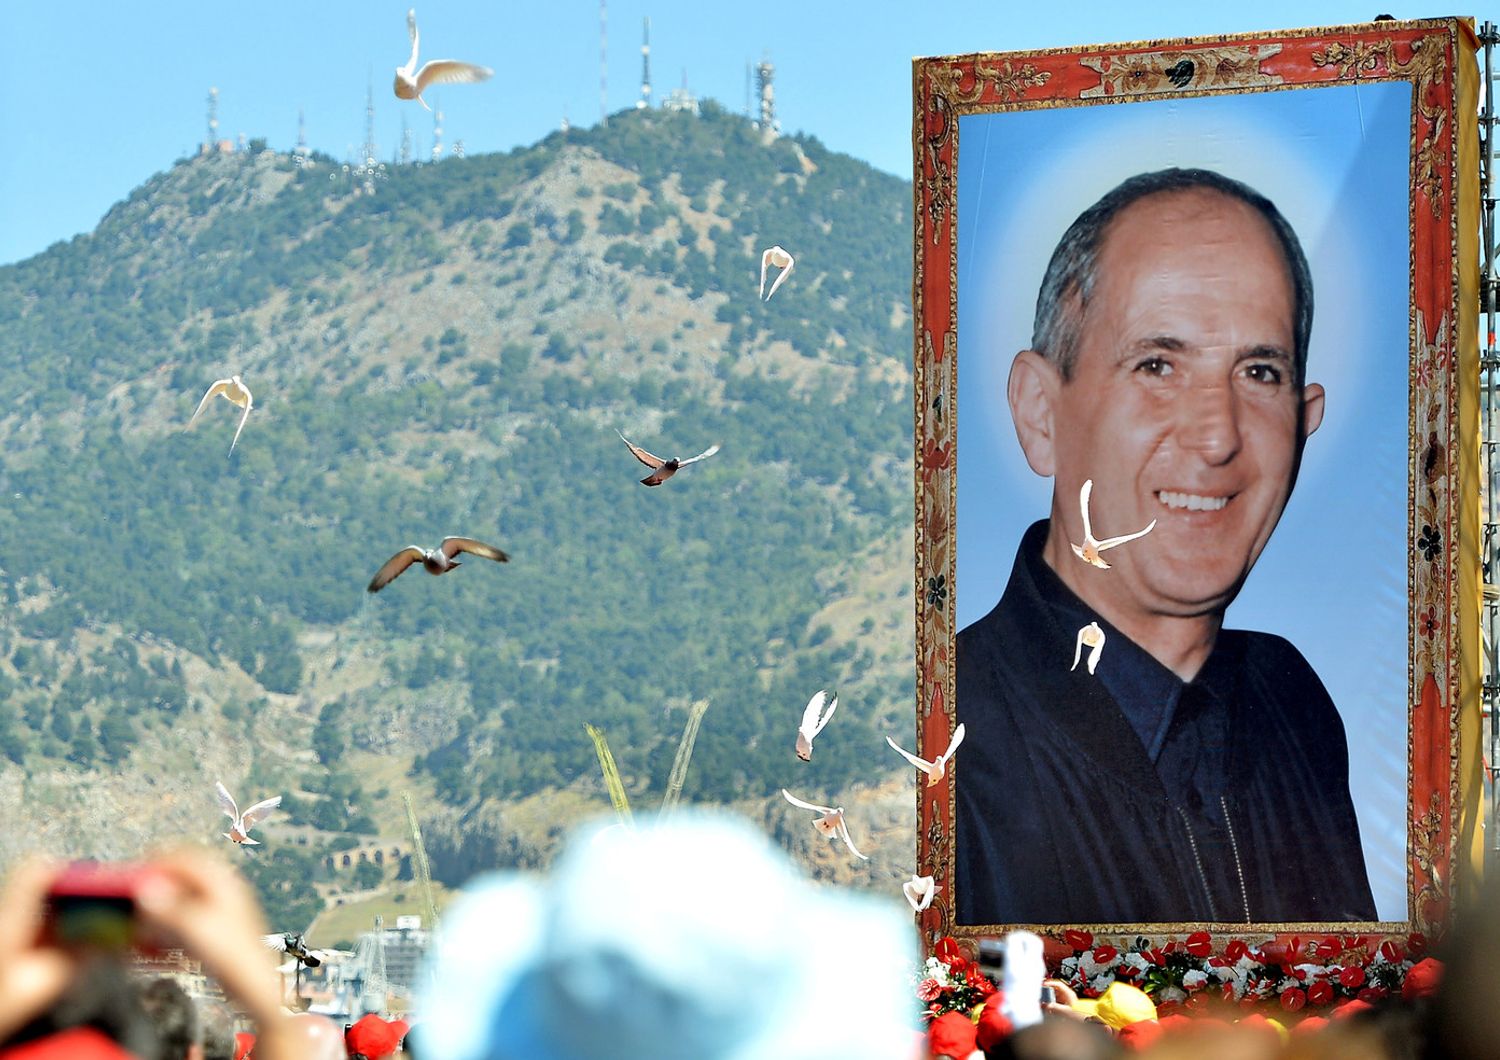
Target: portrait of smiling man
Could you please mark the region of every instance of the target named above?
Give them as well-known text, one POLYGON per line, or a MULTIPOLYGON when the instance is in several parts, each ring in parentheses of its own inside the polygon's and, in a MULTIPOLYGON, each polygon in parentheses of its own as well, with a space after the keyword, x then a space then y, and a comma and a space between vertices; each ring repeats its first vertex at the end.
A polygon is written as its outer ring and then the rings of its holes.
POLYGON ((999 604, 958 634, 956 711, 968 734, 956 767, 956 896, 959 923, 1260 923, 1370 921, 1376 916, 1348 783, 1348 752, 1342 721, 1323 684, 1296 647, 1278 635, 1223 629, 1224 615, 1273 533, 1294 487, 1304 446, 1323 420, 1326 394, 1307 374, 1314 287, 1298 237, 1272 202, 1242 183, 1204 169, 1166 169, 1129 178, 1080 215, 1055 247, 1038 295, 1031 346, 1014 356, 1005 395, 1024 458, 1034 473, 1053 479, 1050 514, 1026 530, 999 604), (1090 481, 1089 518, 1098 539, 1151 531, 1103 554, 1108 570, 1079 559, 1072 546, 1085 540, 1080 492, 1090 481), (1097 669, 1069 668, 1082 629, 1094 622, 1105 634, 1097 669))

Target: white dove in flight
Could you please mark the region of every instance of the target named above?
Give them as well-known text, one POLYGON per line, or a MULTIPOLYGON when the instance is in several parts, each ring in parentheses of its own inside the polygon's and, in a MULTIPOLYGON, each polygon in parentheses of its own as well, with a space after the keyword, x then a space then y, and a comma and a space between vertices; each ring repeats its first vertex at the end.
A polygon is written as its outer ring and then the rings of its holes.
POLYGON ((479 83, 493 76, 494 71, 487 67, 448 59, 427 61, 418 71, 417 65, 419 38, 414 9, 409 9, 407 17, 408 29, 412 47, 410 58, 405 66, 396 68, 395 75, 394 92, 397 98, 405 100, 415 99, 430 111, 422 95, 426 88, 435 83, 479 83))
POLYGON ((429 574, 440 575, 462 565, 455 557, 462 552, 501 562, 509 562, 508 554, 499 549, 474 539, 456 536, 445 537, 437 549, 427 549, 414 545, 409 545, 386 561, 367 586, 367 592, 374 593, 381 590, 414 563, 420 562, 429 574))
POLYGON ((239 812, 235 801, 221 782, 216 782, 216 789, 219 803, 224 812, 231 820, 230 830, 222 835, 237 845, 259 845, 258 841, 249 837, 248 833, 253 826, 280 805, 282 797, 278 795, 252 805, 242 813, 239 812))
POLYGON ((919 913, 926 910, 931 904, 938 889, 933 876, 920 876, 913 874, 909 881, 903 883, 902 888, 903 893, 915 912, 919 913))
POLYGON ((231 454, 253 407, 253 396, 237 374, 229 378, 215 381, 207 390, 189 423, 189 428, 212 398, 216 395, 222 396, 232 404, 244 410, 229 451, 231 454))
POLYGON ((1089 675, 1093 675, 1099 660, 1105 641, 1105 635, 1101 627, 1096 622, 1092 622, 1078 631, 1075 647, 1075 656, 1070 670, 1076 670, 1084 645, 1090 646, 1091 650, 1086 663, 1089 675))
POLYGON ((795 749, 797 757, 803 761, 810 761, 812 754, 812 742, 828 723, 837 707, 838 699, 836 694, 830 697, 828 691, 824 690, 815 694, 807 704, 798 730, 795 749))
POLYGON ((760 282, 760 296, 765 301, 769 301, 781 284, 793 271, 795 259, 785 250, 778 245, 765 250, 762 256, 760 282), (765 287, 768 267, 775 267, 781 270, 774 281, 769 296, 766 292, 765 287))
POLYGON ((1072 544, 1072 549, 1078 557, 1100 569, 1110 569, 1110 565, 1101 558, 1100 553, 1141 537, 1150 532, 1156 524, 1155 519, 1143 530, 1128 535, 1100 540, 1093 536, 1089 508, 1092 485, 1092 479, 1084 481, 1080 491, 1080 500, 1085 539, 1083 546, 1072 544))
POLYGON ((927 774, 929 786, 937 783, 945 776, 946 768, 965 736, 965 727, 961 722, 954 731, 947 750, 934 761, 929 761, 916 756, 899 747, 890 737, 886 737, 888 745, 919 770, 927 774))
POLYGON ((843 807, 824 807, 808 803, 793 796, 785 788, 781 792, 788 802, 797 807, 822 815, 813 822, 813 826, 825 837, 840 839, 855 856, 863 860, 868 860, 868 856, 861 853, 854 845, 850 837, 845 819, 845 812, 843 807))
POLYGON ((641 484, 650 487, 657 486, 669 479, 681 468, 712 456, 719 451, 721 445, 715 444, 696 456, 689 459, 663 459, 630 442, 623 434, 617 430, 618 434, 638 461, 649 468, 653 469, 651 474, 640 480, 641 484))
POLYGON ((274 951, 284 953, 306 967, 315 968, 331 958, 341 954, 338 950, 307 948, 303 934, 287 932, 262 935, 262 941, 266 947, 274 951))

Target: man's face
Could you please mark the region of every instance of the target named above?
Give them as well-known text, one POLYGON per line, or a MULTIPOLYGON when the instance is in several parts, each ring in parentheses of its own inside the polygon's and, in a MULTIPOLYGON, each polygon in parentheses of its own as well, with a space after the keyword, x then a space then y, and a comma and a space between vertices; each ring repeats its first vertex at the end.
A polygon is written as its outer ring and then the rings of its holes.
POLYGON ((1082 323, 1072 378, 1052 383, 1052 460, 1055 477, 1055 511, 1072 542, 1084 541, 1078 491, 1092 478, 1091 522, 1098 539, 1131 533, 1156 520, 1154 532, 1104 554, 1114 570, 1080 569, 1090 589, 1133 611, 1169 615, 1202 614, 1226 607, 1270 537, 1289 496, 1303 437, 1321 420, 1323 393, 1317 384, 1298 389, 1294 361, 1294 289, 1278 241, 1264 219, 1249 206, 1214 191, 1193 190, 1152 195, 1124 209, 1107 229, 1099 252, 1095 286, 1082 323))

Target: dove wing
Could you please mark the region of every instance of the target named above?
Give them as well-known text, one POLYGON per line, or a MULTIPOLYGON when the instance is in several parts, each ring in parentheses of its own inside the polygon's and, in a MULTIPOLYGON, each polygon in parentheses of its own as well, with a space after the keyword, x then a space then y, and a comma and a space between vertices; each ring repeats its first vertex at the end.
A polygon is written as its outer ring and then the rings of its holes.
POLYGON ((451 536, 443 539, 440 549, 444 555, 451 559, 460 552, 470 554, 500 562, 508 562, 509 556, 504 551, 474 539, 458 536, 451 536))
POLYGON ((827 724, 837 707, 837 695, 833 696, 830 702, 827 690, 821 690, 810 699, 805 709, 799 729, 810 741, 816 737, 827 724), (827 706, 826 713, 824 710, 825 702, 827 706))
POLYGON ((278 795, 254 804, 244 812, 242 819, 244 831, 248 831, 255 823, 269 815, 272 811, 279 807, 283 797, 278 795))
POLYGON ((961 722, 953 732, 949 746, 938 761, 946 764, 951 760, 957 749, 964 739, 965 735, 965 727, 961 722))
POLYGON ((651 469, 659 469, 667 462, 663 459, 628 441, 622 432, 616 431, 639 462, 651 469))
POLYGON ((229 452, 231 455, 251 411, 253 403, 250 399, 247 391, 247 400, 229 452))
POLYGON ((1080 489, 1080 499, 1083 527, 1086 542, 1093 539, 1089 510, 1092 485, 1092 480, 1087 478, 1080 489))
POLYGON ((287 948, 287 941, 285 935, 281 933, 275 933, 262 936, 262 941, 266 947, 272 950, 280 952, 285 952, 287 948))
POLYGON ((406 74, 409 78, 415 70, 418 56, 419 34, 414 9, 409 9, 407 17, 408 32, 412 47, 410 58, 404 68, 406 74))
POLYGON ((193 415, 190 419, 189 426, 195 421, 198 416, 215 395, 223 393, 228 389, 231 380, 225 379, 214 382, 205 393, 193 415))
POLYGON ((422 560, 424 553, 420 547, 411 545, 391 557, 378 571, 367 587, 367 591, 373 593, 382 589, 402 573, 413 563, 422 560))
POLYGON ((1132 534, 1106 539, 1098 542, 1097 549, 1101 551, 1115 547, 1142 537, 1154 529, 1157 520, 1153 520, 1147 527, 1140 531, 1132 534))
POLYGON ((760 278, 760 299, 765 300, 765 284, 767 272, 772 256, 772 250, 768 249, 762 255, 760 278))
POLYGON ((1075 670, 1080 660, 1087 626, 1079 629, 1075 645, 1075 652, 1070 671, 1075 670))
POLYGON ((915 767, 924 771, 929 771, 934 768, 934 763, 928 761, 918 757, 906 751, 897 745, 890 737, 886 737, 888 745, 915 767))
POLYGON ((769 301, 776 291, 793 270, 794 264, 794 260, 788 255, 787 264, 782 270, 773 283, 770 291, 765 300, 769 301))
POLYGON ((222 783, 216 781, 216 791, 219 803, 224 813, 234 822, 239 821, 239 815, 235 801, 222 783))
POLYGON ((484 81, 493 76, 493 70, 484 66, 453 60, 430 60, 422 66, 416 77, 419 93, 425 90, 429 85, 448 83, 476 83, 484 81))
POLYGON ((793 796, 785 789, 781 789, 783 795, 789 803, 799 808, 823 814, 830 814, 837 811, 833 808, 820 806, 808 803, 793 796))
POLYGON ((679 468, 686 465, 703 460, 714 455, 720 450, 721 446, 717 443, 712 445, 707 449, 696 456, 686 460, 679 461, 679 468))
POLYGON ((846 822, 841 815, 839 819, 838 830, 838 835, 852 853, 857 857, 863 860, 868 860, 868 856, 861 853, 853 843, 846 822))

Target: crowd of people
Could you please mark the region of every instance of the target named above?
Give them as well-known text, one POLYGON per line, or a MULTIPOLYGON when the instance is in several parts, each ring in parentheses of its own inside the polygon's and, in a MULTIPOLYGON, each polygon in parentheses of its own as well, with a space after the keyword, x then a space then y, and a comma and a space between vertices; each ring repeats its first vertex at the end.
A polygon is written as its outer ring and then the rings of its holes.
POLYGON ((128 951, 62 942, 48 925, 59 864, 32 859, 13 868, 0 895, 0 1059, 132 1057, 148 1060, 372 1060, 421 1056, 458 1060, 645 1060, 933 1060, 1107 1060, 1118 1057, 1322 1060, 1500 1057, 1500 1012, 1486 1003, 1487 955, 1500 949, 1500 921, 1480 914, 1464 925, 1444 975, 1434 962, 1415 988, 1375 1005, 1351 1004, 1331 1018, 1273 1019, 1231 1008, 1156 1018, 1149 997, 1131 987, 1100 1000, 1080 998, 1060 982, 1050 981, 1045 1004, 1006 1004, 1003 989, 974 1010, 924 1019, 912 987, 919 968, 919 940, 904 906, 810 882, 761 833, 731 818, 684 812, 657 822, 592 828, 578 834, 546 877, 503 872, 475 880, 446 912, 412 1024, 369 1014, 350 1026, 288 1008, 259 905, 242 875, 214 853, 195 848, 151 858, 130 895, 141 939, 171 940, 219 984, 225 1003, 194 1000, 173 978, 140 978, 128 951))

